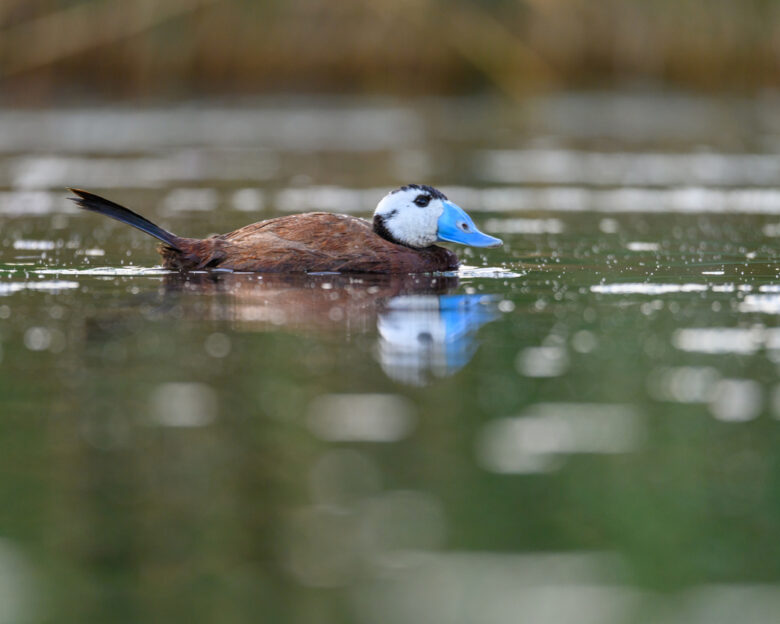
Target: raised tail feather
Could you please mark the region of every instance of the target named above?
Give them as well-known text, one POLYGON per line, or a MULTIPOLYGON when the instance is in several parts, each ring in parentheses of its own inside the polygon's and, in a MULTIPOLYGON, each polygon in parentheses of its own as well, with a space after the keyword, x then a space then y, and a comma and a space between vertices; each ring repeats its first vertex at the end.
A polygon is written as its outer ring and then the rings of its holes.
POLYGON ((178 242, 180 238, 156 225, 150 221, 134 212, 111 201, 89 192, 73 188, 68 188, 79 197, 69 198, 81 208, 104 215, 134 227, 156 238, 177 251, 182 251, 178 242))

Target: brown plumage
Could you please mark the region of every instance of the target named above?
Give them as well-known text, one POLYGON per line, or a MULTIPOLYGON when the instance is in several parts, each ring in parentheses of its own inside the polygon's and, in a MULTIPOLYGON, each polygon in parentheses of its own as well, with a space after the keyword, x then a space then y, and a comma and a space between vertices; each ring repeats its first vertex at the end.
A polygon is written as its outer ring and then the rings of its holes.
POLYGON ((163 242, 158 249, 162 257, 164 267, 180 271, 221 268, 239 271, 290 273, 294 272, 417 273, 455 270, 458 265, 457 255, 447 249, 433 245, 419 250, 384 239, 374 231, 370 222, 352 216, 318 212, 280 217, 248 225, 232 232, 203 239, 185 238, 171 234, 137 214, 115 203, 83 190, 71 189, 79 198, 72 198, 80 207, 105 215, 138 228, 163 242))

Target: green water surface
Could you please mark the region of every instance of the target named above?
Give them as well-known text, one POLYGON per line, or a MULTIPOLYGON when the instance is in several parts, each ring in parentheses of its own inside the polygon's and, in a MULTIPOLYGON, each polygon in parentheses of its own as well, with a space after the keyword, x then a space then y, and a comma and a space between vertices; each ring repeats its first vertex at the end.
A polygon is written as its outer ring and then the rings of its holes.
MULTIPOLYGON (((780 604, 780 345, 777 237, 780 233, 780 190, 777 186, 779 124, 740 101, 729 106, 697 98, 671 100, 691 122, 687 136, 673 113, 653 108, 655 100, 572 96, 518 109, 468 102, 352 106, 331 102, 287 108, 270 102, 238 111, 253 132, 204 133, 203 111, 155 109, 147 119, 129 111, 0 112, 0 128, 31 124, 0 142, 0 622, 252 622, 405 624, 415 622, 773 622, 780 604), (322 208, 367 216, 384 191, 410 181, 437 185, 506 244, 495 251, 457 249, 465 265, 457 274, 417 277, 197 275, 186 278, 159 271, 154 240, 117 223, 78 211, 66 201, 65 184, 87 187, 125 203, 181 235, 204 236, 281 214, 322 208), (627 111, 619 126, 591 123, 605 102, 627 111), (111 137, 101 125, 113 121, 120 129, 111 137)), ((236 124, 230 111, 214 108, 207 119, 236 124)))

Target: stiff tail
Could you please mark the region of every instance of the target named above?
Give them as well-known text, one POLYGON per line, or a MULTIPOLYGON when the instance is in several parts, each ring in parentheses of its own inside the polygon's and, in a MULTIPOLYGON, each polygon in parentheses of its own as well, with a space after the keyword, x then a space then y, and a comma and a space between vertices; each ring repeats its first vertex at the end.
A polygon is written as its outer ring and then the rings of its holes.
POLYGON ((89 192, 73 188, 68 188, 79 197, 70 198, 81 208, 104 215, 134 227, 156 238, 177 251, 182 251, 177 243, 178 237, 132 211, 104 198, 89 192))

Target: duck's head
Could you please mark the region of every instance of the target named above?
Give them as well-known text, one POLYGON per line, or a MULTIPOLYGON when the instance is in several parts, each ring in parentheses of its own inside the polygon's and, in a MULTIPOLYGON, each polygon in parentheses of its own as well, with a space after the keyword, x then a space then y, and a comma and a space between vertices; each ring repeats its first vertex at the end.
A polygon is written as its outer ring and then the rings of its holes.
POLYGON ((425 248, 437 242, 452 242, 477 247, 497 247, 502 245, 502 241, 479 231, 471 219, 463 209, 448 200, 442 192, 430 186, 425 185, 409 184, 391 192, 380 201, 374 213, 373 222, 374 232, 392 242, 415 248, 425 248))

